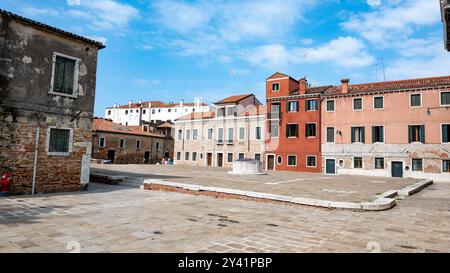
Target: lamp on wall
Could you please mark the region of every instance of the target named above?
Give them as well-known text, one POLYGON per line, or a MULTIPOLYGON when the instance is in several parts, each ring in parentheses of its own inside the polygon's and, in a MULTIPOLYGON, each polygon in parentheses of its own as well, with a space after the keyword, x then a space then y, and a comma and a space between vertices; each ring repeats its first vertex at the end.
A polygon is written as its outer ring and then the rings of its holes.
POLYGON ((337 129, 336 134, 342 136, 342 133, 339 129, 338 131, 337 129))

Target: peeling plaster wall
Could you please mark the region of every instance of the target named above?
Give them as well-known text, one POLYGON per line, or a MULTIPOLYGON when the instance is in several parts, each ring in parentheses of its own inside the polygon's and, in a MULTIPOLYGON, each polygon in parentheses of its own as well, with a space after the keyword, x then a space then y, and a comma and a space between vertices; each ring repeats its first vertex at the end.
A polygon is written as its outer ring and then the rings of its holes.
POLYGON ((81 162, 84 154, 90 155, 92 136, 91 131, 95 92, 95 86, 98 48, 90 44, 41 29, 0 14, 0 172, 10 171, 13 175, 13 193, 30 193, 31 187, 36 133, 36 128, 40 127, 40 135, 36 182, 37 192, 46 192, 78 190, 80 185, 81 162), (55 52, 60 53, 80 59, 78 86, 78 96, 74 98, 49 94, 52 75, 52 59, 55 52), (73 128, 72 153, 68 156, 48 156, 45 148, 48 126, 73 128))

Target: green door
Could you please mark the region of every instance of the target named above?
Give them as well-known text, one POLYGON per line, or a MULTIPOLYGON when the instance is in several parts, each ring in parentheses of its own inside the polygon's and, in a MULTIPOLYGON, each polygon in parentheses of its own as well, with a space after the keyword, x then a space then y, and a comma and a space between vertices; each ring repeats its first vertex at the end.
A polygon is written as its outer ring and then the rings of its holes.
POLYGON ((392 177, 403 177, 403 162, 398 161, 394 161, 391 163, 391 167, 392 177))
POLYGON ((335 159, 326 159, 326 173, 329 174, 335 174, 336 172, 335 163, 335 159))

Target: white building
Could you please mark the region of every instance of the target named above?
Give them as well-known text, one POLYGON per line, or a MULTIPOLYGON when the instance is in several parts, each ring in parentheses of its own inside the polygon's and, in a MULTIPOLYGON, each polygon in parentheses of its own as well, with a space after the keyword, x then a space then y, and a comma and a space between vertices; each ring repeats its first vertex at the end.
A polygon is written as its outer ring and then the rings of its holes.
POLYGON ((133 126, 140 125, 140 121, 142 120, 150 122, 154 122, 158 120, 171 122, 185 115, 195 112, 207 112, 211 111, 211 107, 205 103, 203 103, 201 98, 196 98, 194 103, 186 103, 182 100, 178 103, 166 103, 159 101, 150 101, 134 103, 131 100, 128 105, 115 105, 112 107, 106 108, 105 113, 105 118, 110 119, 114 122, 127 126, 133 126))

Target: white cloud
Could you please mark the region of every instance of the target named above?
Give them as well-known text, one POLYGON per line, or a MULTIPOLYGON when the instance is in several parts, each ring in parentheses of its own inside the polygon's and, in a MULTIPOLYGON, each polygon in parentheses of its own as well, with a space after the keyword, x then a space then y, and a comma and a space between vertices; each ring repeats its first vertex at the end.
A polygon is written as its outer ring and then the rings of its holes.
POLYGON ((49 8, 38 8, 30 6, 25 6, 22 11, 27 16, 28 16, 32 17, 45 15, 46 16, 56 16, 59 14, 58 10, 49 8))
POLYGON ((415 27, 428 26, 440 21, 440 12, 438 3, 428 0, 410 0, 392 4, 387 4, 375 11, 364 13, 351 15, 348 21, 341 24, 345 30, 357 32, 363 37, 371 42, 381 46, 388 46, 391 41, 399 40, 412 34, 415 27))
POLYGON ((255 49, 245 51, 242 57, 248 60, 250 63, 276 70, 279 68, 284 68, 290 65, 309 63, 316 63, 321 62, 328 63, 343 67, 365 67, 374 63, 375 59, 367 50, 366 46, 361 40, 351 37, 340 37, 317 47, 301 47, 288 49, 283 44, 270 44, 259 47, 255 49))
POLYGON ((381 0, 367 0, 367 4, 373 7, 378 6, 382 5, 381 4, 381 0))
POLYGON ((98 30, 110 30, 116 28, 121 28, 126 27, 131 20, 139 16, 139 11, 135 8, 129 5, 120 3, 120 2, 113 0, 100 0, 90 1, 84 0, 72 1, 68 0, 67 4, 73 8, 69 12, 69 14, 76 17, 90 20, 91 28, 98 30))

